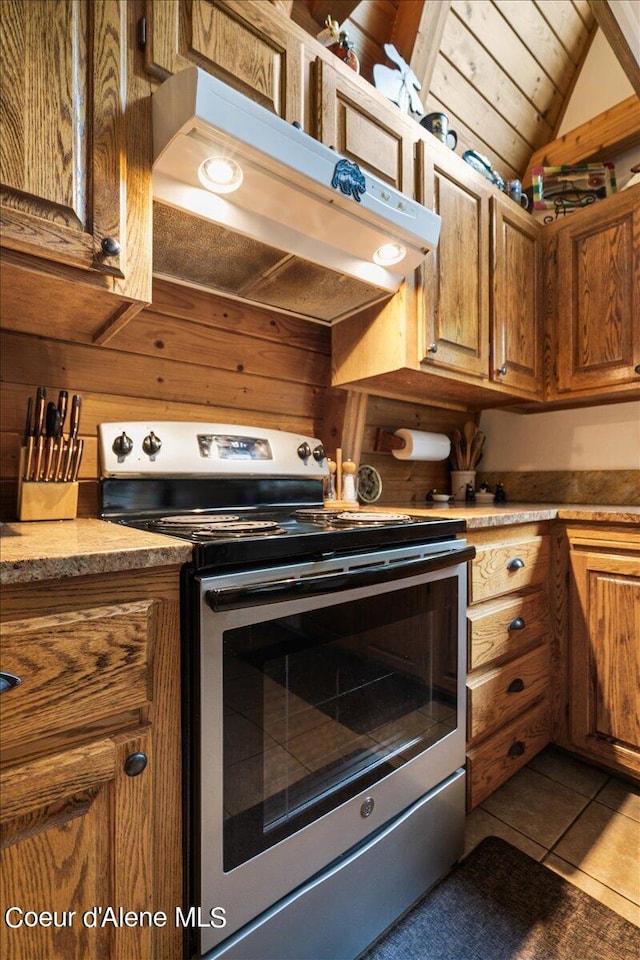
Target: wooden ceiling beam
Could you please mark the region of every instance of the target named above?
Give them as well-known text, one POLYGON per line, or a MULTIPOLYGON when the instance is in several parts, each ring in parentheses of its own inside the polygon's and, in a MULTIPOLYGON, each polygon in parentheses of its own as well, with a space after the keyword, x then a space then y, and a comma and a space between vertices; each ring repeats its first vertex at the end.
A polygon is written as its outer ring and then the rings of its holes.
POLYGON ((640 144, 640 101, 635 94, 536 151, 532 156, 522 184, 528 188, 532 181, 531 170, 536 167, 545 166, 556 166, 586 162, 593 160, 607 160, 627 150, 640 144))
POLYGON ((327 16, 331 15, 332 19, 337 20, 339 24, 343 24, 359 4, 360 0, 311 0, 309 7, 312 17, 320 26, 324 26, 327 16))
POLYGON ((640 96, 640 65, 618 20, 613 13, 607 0, 589 0, 589 6, 605 36, 637 95, 640 96))
POLYGON ((423 98, 428 93, 447 18, 451 4, 448 0, 403 0, 399 4, 391 37, 391 41, 405 61, 409 64, 421 84, 423 98))

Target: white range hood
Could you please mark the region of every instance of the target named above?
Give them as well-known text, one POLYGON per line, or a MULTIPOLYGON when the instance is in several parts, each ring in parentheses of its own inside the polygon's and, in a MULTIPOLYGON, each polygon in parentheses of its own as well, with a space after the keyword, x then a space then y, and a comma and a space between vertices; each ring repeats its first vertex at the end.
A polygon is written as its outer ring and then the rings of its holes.
POLYGON ((194 66, 171 76, 153 95, 154 272, 266 306, 330 323, 391 295, 439 241, 440 217, 402 194, 248 98, 194 66), (241 186, 231 192, 217 193, 203 185, 202 170, 213 157, 229 160, 240 170, 241 186), (380 263, 380 250, 390 256, 380 263))

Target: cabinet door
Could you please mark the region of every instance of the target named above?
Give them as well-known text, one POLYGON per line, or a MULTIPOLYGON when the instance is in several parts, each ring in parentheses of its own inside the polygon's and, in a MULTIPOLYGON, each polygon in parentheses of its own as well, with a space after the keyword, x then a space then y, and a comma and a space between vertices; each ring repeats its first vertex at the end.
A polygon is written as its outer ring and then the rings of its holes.
POLYGON ((124 766, 133 753, 143 753, 149 761, 148 735, 142 731, 119 738, 109 738, 34 761, 6 768, 1 775, 2 813, 2 851, 0 877, 0 902, 26 910, 57 912, 59 924, 66 917, 66 925, 17 926, 20 915, 15 909, 3 927, 3 956, 9 960, 24 960, 28 957, 96 958, 153 960, 155 931, 149 924, 131 927, 111 924, 100 926, 108 906, 133 911, 152 910, 152 819, 150 815, 151 781, 150 764, 138 775, 130 776, 124 766))
POLYGON ((541 397, 543 388, 542 377, 542 345, 540 305, 540 226, 510 200, 492 197, 493 240, 492 261, 493 269, 492 340, 491 378, 516 392, 541 397))
POLYGON ((148 30, 145 58, 147 70, 162 78, 194 64, 202 68, 288 121, 303 121, 301 80, 302 72, 302 47, 300 41, 288 31, 285 19, 270 10, 269 5, 243 0, 192 0, 191 4, 180 0, 147 0, 146 11, 148 30))
POLYGON ((403 117, 389 109, 382 109, 373 94, 361 89, 356 79, 349 76, 349 68, 337 69, 318 57, 315 65, 317 88, 316 92, 317 114, 317 138, 406 195, 414 197, 413 141, 403 117))
POLYGON ((465 170, 466 164, 459 164, 452 170, 453 159, 434 142, 433 146, 424 144, 424 204, 442 217, 440 238, 437 249, 429 253, 423 267, 423 341, 420 353, 422 358, 431 365, 472 375, 481 379, 489 379, 489 190, 471 169, 465 170))
POLYGON ((592 757, 636 775, 640 776, 640 719, 638 693, 640 685, 640 558, 576 550, 571 555, 573 579, 570 614, 570 730, 572 743, 592 757))
POLYGON ((126 35, 126 3, 116 0, 88 4, 74 0, 41 0, 35 4, 3 0, 0 33, 2 59, 0 180, 2 184, 2 245, 16 251, 123 279, 125 272, 124 252, 125 230, 123 185, 126 167, 125 156, 122 50, 126 35))
POLYGON ((636 187, 570 216, 558 231, 557 263, 558 277, 558 388, 560 392, 576 390, 597 390, 628 382, 640 383, 640 187, 636 187))

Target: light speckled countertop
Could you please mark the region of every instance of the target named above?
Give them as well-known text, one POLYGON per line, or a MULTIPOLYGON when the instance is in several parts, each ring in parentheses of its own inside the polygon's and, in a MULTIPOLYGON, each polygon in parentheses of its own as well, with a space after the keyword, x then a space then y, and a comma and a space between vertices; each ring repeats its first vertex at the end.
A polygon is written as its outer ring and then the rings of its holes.
MULTIPOLYGON (((95 519, 0 524, 0 581, 4 584, 61 578, 184 563, 191 558, 191 545, 171 537, 149 533, 95 519)), ((399 504, 391 506, 365 508, 374 512, 401 512, 424 516, 430 515, 464 519, 469 530, 505 526, 534 521, 561 519, 567 521, 640 524, 640 507, 596 505, 550 504, 459 505, 435 503, 431 505, 399 504)))
POLYGON ((184 563, 191 557, 191 544, 173 538, 141 531, 96 519, 78 519, 72 520, 5 523, 0 526, 0 580, 3 584, 69 577, 184 563))
POLYGON ((421 516, 429 515, 465 519, 468 530, 505 526, 521 523, 557 519, 569 521, 640 524, 640 506, 593 505, 583 504, 560 504, 506 503, 498 506, 494 505, 453 503, 445 504, 435 502, 419 506, 415 504, 395 504, 390 506, 366 508, 384 512, 403 512, 421 516))

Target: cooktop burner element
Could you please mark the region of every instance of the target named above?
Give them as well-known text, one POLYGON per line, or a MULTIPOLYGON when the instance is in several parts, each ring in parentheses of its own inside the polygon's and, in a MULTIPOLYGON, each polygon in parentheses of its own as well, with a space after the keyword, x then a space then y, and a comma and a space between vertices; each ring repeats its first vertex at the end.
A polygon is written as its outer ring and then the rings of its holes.
POLYGON ((336 520, 342 523, 357 524, 364 523, 369 525, 376 524, 385 524, 407 522, 411 521, 412 517, 406 514, 382 513, 342 512, 337 515, 336 520))

